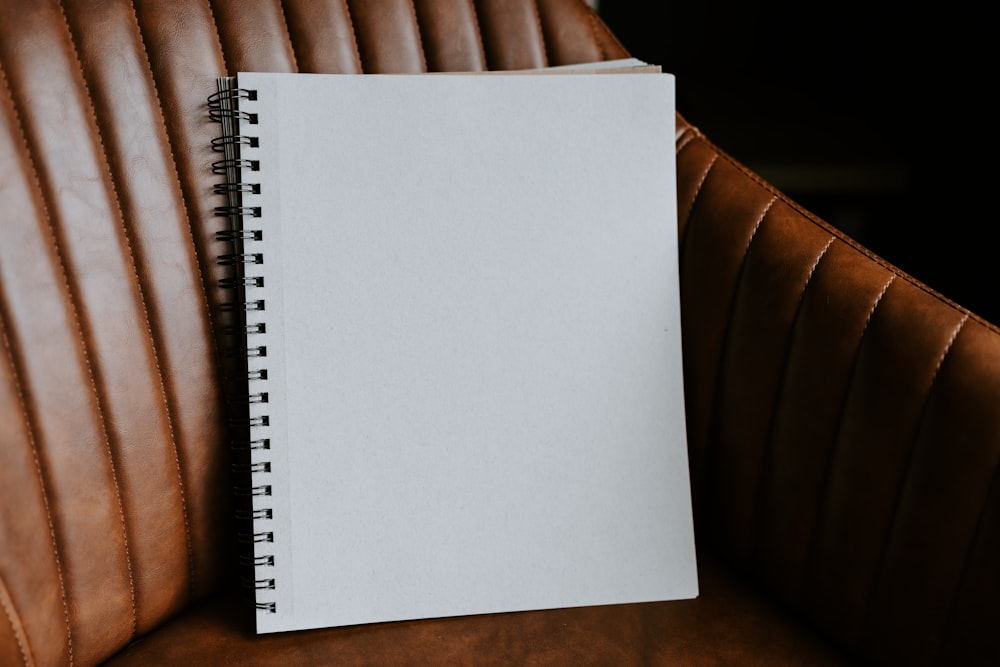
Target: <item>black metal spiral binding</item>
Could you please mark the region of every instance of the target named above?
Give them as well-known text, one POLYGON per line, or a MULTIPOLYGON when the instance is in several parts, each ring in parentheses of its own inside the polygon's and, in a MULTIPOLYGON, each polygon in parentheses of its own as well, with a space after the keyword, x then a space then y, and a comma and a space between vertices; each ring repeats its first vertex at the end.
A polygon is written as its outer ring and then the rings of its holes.
POLYGON ((242 543, 247 544, 269 542, 273 542, 274 536, 272 531, 264 531, 260 532, 238 532, 238 540, 242 543))
POLYGON ((272 590, 275 588, 275 580, 272 578, 257 579, 253 580, 244 578, 243 582, 245 587, 261 590, 267 589, 272 590))
POLYGON ((262 557, 244 558, 240 559, 242 564, 250 566, 256 566, 265 565, 263 566, 273 565, 273 556, 260 556, 262 557))
MULTIPOLYGON (((239 278, 224 278, 219 280, 219 287, 225 289, 238 289, 244 287, 262 287, 264 283, 263 276, 246 276, 239 278)), ((234 239, 230 238, 225 240, 233 241, 234 239)))
POLYGON ((223 230, 215 233, 216 240, 233 242, 238 240, 247 241, 247 240, 258 241, 262 240, 263 235, 261 230, 244 230, 223 230))
POLYGON ((227 176, 230 169, 241 169, 245 168, 254 171, 259 171, 259 161, 254 160, 234 159, 228 158, 212 162, 212 173, 218 175, 227 176))
POLYGON ((225 206, 215 208, 215 215, 219 217, 231 218, 254 217, 260 217, 261 212, 259 207, 225 206))
MULTIPOLYGON (((227 153, 230 147, 237 147, 241 145, 252 147, 257 147, 259 144, 258 138, 238 135, 232 136, 224 136, 213 138, 211 144, 213 151, 227 153)), ((233 119, 223 116, 217 122, 225 124, 233 119)), ((237 157, 226 157, 230 160, 235 159, 240 159, 237 157)))
POLYGON ((219 288, 232 296, 219 305, 222 313, 237 321, 220 327, 220 332, 237 343, 223 351, 224 356, 242 364, 242 370, 226 374, 235 387, 228 399, 232 410, 229 422, 237 436, 232 447, 234 454, 233 473, 238 481, 233 489, 237 499, 237 542, 246 548, 239 561, 246 571, 242 581, 259 612, 277 613, 276 602, 262 600, 257 596, 276 587, 275 577, 266 572, 276 564, 274 554, 261 552, 265 545, 274 542, 274 532, 267 527, 273 518, 273 508, 259 505, 271 496, 272 486, 266 481, 271 471, 271 462, 259 458, 271 448, 266 432, 270 418, 265 412, 269 396, 261 383, 267 380, 267 370, 261 366, 267 355, 265 341, 266 326, 259 318, 266 306, 264 299, 254 297, 250 293, 264 286, 263 276, 253 274, 265 260, 255 246, 264 237, 260 229, 246 229, 245 221, 262 217, 261 209, 245 199, 261 193, 261 184, 244 180, 242 174, 260 171, 260 162, 240 153, 260 146, 258 138, 246 130, 258 121, 255 111, 240 108, 240 104, 257 100, 256 91, 236 87, 234 78, 218 79, 218 91, 208 98, 208 117, 222 126, 222 133, 211 141, 212 150, 223 155, 211 165, 212 173, 225 179, 213 185, 213 193, 226 197, 226 205, 214 208, 215 216, 227 220, 226 226, 215 234, 215 239, 226 245, 226 252, 217 254, 217 262, 226 268, 228 275, 219 281, 219 288))

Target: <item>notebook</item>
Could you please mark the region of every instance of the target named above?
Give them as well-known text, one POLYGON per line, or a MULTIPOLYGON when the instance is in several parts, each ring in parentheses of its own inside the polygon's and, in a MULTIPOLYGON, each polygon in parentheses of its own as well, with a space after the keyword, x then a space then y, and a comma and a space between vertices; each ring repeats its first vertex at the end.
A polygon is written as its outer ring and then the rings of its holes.
POLYGON ((230 205, 218 210, 230 225, 219 234, 234 245, 221 260, 236 267, 236 303, 243 310, 248 394, 243 493, 249 500, 246 563, 258 633, 424 618, 689 598, 697 595, 681 367, 674 142, 674 80, 670 74, 551 72, 502 75, 342 75, 243 73, 221 80, 209 107, 221 126, 217 191, 230 194, 230 205))

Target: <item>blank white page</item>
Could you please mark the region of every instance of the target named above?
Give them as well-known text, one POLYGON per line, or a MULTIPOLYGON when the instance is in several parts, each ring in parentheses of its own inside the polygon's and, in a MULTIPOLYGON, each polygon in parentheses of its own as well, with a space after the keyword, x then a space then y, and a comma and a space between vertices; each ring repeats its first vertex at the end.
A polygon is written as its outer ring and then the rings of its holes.
POLYGON ((267 415, 271 449, 257 454, 272 465, 254 481, 272 486, 272 495, 256 501, 274 512, 256 528, 274 533, 274 543, 257 544, 259 555, 274 554, 274 565, 258 567, 258 579, 274 578, 275 589, 257 591, 258 600, 275 602, 274 613, 257 611, 259 633, 429 617, 688 598, 697 594, 683 399, 677 253, 673 77, 665 74, 569 74, 468 76, 240 74, 238 86, 258 93, 240 108, 259 117, 241 133, 259 137, 259 148, 245 148, 242 157, 260 162, 260 171, 244 171, 243 180, 260 183, 260 194, 244 196, 244 205, 261 208, 261 218, 246 218, 246 228, 261 230, 262 264, 249 266, 266 280, 246 295, 267 305, 247 317, 266 323, 266 333, 252 337, 268 354, 250 362, 267 369, 267 404, 254 404, 255 415, 267 415))

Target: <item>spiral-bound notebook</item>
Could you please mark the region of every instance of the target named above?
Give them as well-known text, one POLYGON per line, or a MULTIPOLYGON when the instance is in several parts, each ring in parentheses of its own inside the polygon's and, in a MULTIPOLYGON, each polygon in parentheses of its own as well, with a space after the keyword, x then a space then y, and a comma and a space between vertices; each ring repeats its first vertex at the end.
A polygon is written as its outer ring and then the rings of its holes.
POLYGON ((245 310, 249 416, 246 492, 252 499, 248 585, 253 589, 258 633, 432 617, 690 598, 697 594, 682 388, 675 187, 673 76, 665 74, 577 74, 557 73, 507 75, 333 75, 244 73, 222 80, 211 110, 224 129, 215 144, 232 204, 219 210, 234 228, 221 234, 236 245, 224 260, 238 264, 238 301, 245 310))

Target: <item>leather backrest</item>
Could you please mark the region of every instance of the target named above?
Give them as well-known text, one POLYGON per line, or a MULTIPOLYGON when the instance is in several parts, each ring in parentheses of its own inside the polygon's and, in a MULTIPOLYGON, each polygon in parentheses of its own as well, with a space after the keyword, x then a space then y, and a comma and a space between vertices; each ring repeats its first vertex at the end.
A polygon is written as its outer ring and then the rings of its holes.
POLYGON ((711 545, 746 573, 855 654, 889 664, 980 664, 972 656, 996 655, 996 648, 986 648, 999 614, 986 611, 1000 592, 996 566, 1000 561, 1000 330, 939 296, 792 203, 682 122, 678 140, 682 307, 689 436, 699 547, 711 545))
POLYGON ((525 68, 624 57, 627 53, 581 0, 354 0, 337 2, 234 0, 1 1, 0 6, 0 546, 0 664, 86 665, 98 662, 216 586, 226 562, 228 488, 225 405, 221 386, 227 360, 215 350, 225 346, 228 319, 218 282, 225 274, 214 258, 224 250, 213 234, 220 226, 212 208, 224 203, 212 190, 210 141, 220 130, 208 120, 205 102, 218 76, 239 71, 396 72, 525 68))

